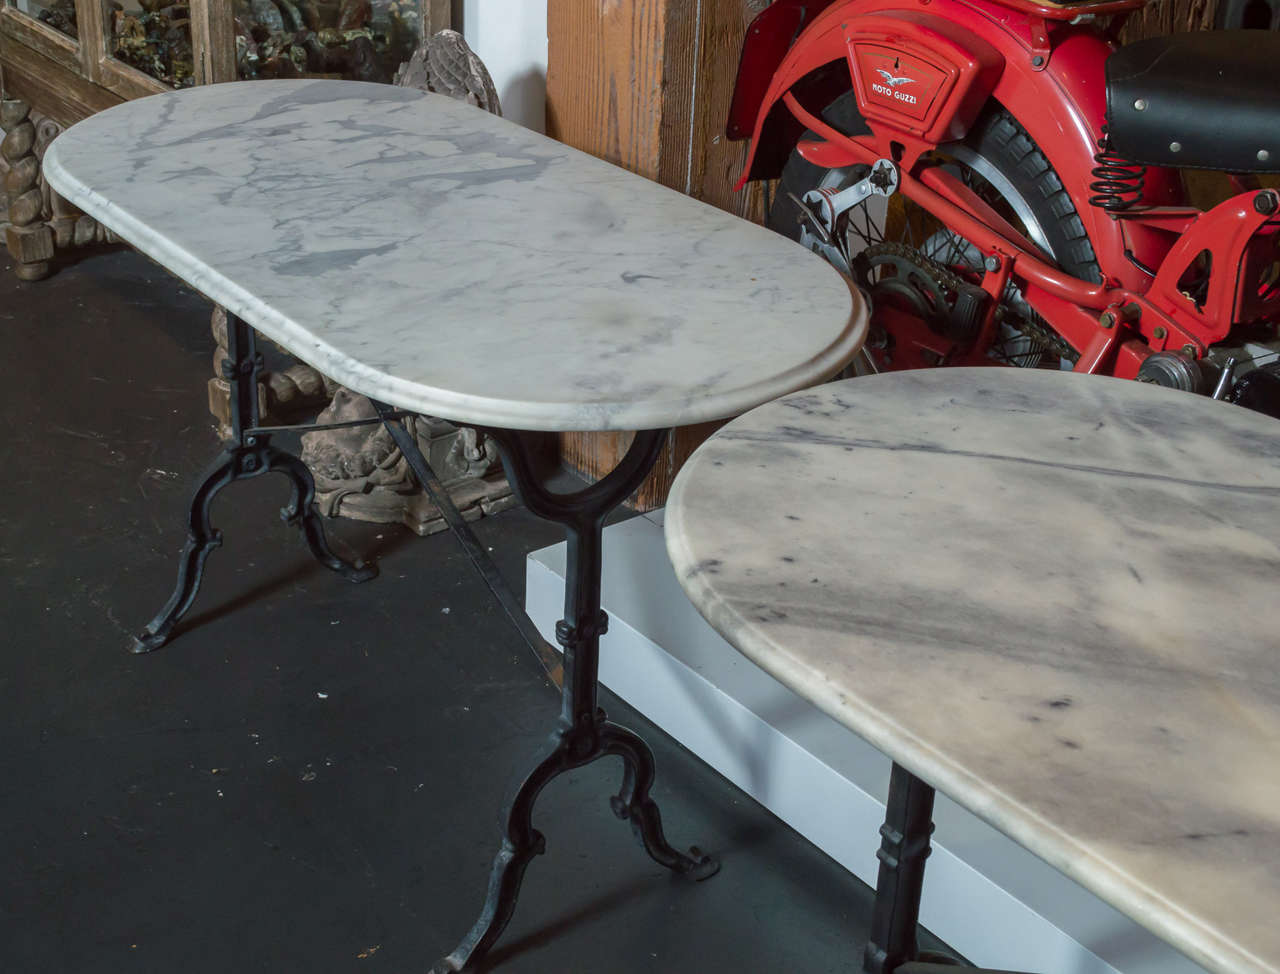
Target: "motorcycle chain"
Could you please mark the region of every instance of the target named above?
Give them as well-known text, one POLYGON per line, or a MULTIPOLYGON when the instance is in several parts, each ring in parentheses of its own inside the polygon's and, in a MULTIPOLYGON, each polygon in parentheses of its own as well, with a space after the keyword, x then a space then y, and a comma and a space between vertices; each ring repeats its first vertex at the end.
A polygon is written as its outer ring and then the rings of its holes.
MULTIPOLYGON (((1017 323, 1013 326, 1046 350, 1063 360, 1075 363, 1081 354, 1037 315, 1033 313, 1033 317, 1029 318, 1017 315, 1017 323)), ((997 311, 998 321, 1004 322, 1003 304, 997 311)))
MULTIPOLYGON (((883 254, 906 259, 919 266, 933 277, 940 285, 954 293, 961 288, 973 286, 973 282, 969 281, 940 262, 927 256, 917 249, 908 245, 895 242, 883 242, 868 246, 862 253, 870 259, 883 254)), ((1017 324, 1013 326, 1047 351, 1073 363, 1078 359, 1079 353, 1037 315, 1031 320, 1017 314, 1017 324)), ((1005 306, 1001 303, 996 309, 997 323, 1003 323, 1006 316, 1005 306)), ((868 288, 872 287, 869 282, 863 282, 868 288)))

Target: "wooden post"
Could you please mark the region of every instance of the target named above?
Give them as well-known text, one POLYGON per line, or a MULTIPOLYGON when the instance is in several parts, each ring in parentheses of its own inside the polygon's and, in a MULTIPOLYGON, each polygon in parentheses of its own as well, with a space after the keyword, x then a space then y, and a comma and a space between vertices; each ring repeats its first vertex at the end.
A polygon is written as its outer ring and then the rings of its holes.
MULTIPOLYGON (((744 158, 743 143, 726 142, 723 132, 745 29, 766 0, 548 0, 547 133, 554 138, 746 218, 758 221, 763 215, 763 194, 758 183, 738 194, 732 188, 744 158)), ((561 461, 594 480, 610 470, 629 445, 630 434, 566 434, 561 437, 561 461)), ((635 506, 644 511, 662 505, 679 465, 719 424, 705 424, 678 430, 654 471, 637 494, 635 506)))
POLYGON ((108 37, 110 30, 105 17, 105 4, 99 0, 76 0, 77 27, 79 36, 81 69, 85 79, 96 84, 102 81, 102 63, 108 55, 108 37))
POLYGON ((421 15, 422 19, 420 40, 424 41, 429 37, 443 30, 452 28, 452 5, 451 0, 421 0, 421 15))
POLYGON ((191 35, 192 47, 197 56, 194 67, 195 83, 201 85, 237 81, 235 31, 231 0, 190 0, 191 35))

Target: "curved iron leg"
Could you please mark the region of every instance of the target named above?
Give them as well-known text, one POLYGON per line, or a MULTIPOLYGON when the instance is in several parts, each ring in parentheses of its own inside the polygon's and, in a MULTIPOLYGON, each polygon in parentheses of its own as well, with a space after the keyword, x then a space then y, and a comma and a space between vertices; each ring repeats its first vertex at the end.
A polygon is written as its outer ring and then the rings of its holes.
POLYGON ((223 374, 231 386, 231 417, 232 437, 195 492, 189 509, 188 538, 181 553, 176 589, 160 611, 129 646, 133 653, 146 653, 162 647, 171 637, 174 626, 193 602, 201 583, 206 559, 211 550, 221 544, 222 534, 211 526, 210 509, 214 496, 227 484, 273 471, 286 475, 291 484, 291 499, 281 513, 286 522, 299 525, 314 556, 325 566, 358 584, 377 575, 377 567, 350 563, 338 557, 328 545, 320 519, 313 507, 316 486, 309 470, 300 459, 271 445, 268 434, 255 433, 258 421, 258 376, 263 367, 262 357, 257 354, 255 333, 241 318, 227 314, 227 358, 222 361, 223 374))
POLYGON ((656 774, 652 751, 636 734, 610 722, 597 704, 600 635, 606 632, 609 618, 600 608, 602 526, 606 515, 641 485, 665 441, 666 431, 642 431, 616 469, 601 481, 574 494, 553 495, 537 482, 527 444, 514 432, 488 431, 501 447, 509 482, 526 507, 538 516, 564 524, 568 542, 568 576, 566 580, 564 619, 557 626, 556 637, 564 648, 564 677, 560 723, 550 753, 537 764, 518 790, 507 814, 506 834, 491 871, 485 903, 478 920, 458 948, 436 965, 432 974, 471 971, 495 943, 513 915, 523 875, 531 859, 545 850, 545 839, 532 825, 532 809, 539 793, 555 776, 607 756, 619 756, 625 765, 621 792, 610 801, 617 816, 631 821, 633 830, 650 856, 664 867, 699 880, 715 875, 719 863, 694 848, 688 856, 674 849, 664 837, 659 809, 649 794, 656 774))
POLYGON ((470 931, 455 950, 433 968, 432 974, 470 970, 469 964, 485 955, 500 936, 512 917, 526 868, 534 857, 545 852, 545 836, 533 827, 532 818, 533 807, 540 792, 556 776, 575 765, 566 763, 567 747, 562 736, 551 753, 539 763, 520 785, 508 812, 505 836, 491 868, 485 903, 480 915, 470 931))
POLYGON ((689 855, 683 854, 670 845, 664 835, 659 807, 649 794, 656 775, 656 765, 650 748, 638 735, 626 728, 607 721, 601 728, 602 745, 605 753, 620 756, 624 763, 624 775, 620 793, 611 798, 611 808, 619 818, 630 821, 634 833, 652 859, 661 865, 678 873, 686 873, 699 882, 719 872, 719 861, 691 846, 689 855))
POLYGON ((657 769, 650 749, 634 732, 608 721, 604 710, 597 710, 594 720, 568 727, 553 737, 554 748, 523 781, 508 811, 505 838, 492 866, 484 908, 472 929, 453 952, 433 968, 432 974, 470 971, 472 962, 484 957, 503 932, 513 915, 525 870, 534 857, 545 852, 545 837, 533 826, 532 815, 537 797, 549 782, 561 774, 607 756, 618 756, 624 761, 624 778, 620 794, 611 798, 611 806, 620 819, 631 819, 633 830, 650 856, 660 865, 699 881, 715 875, 720 863, 694 847, 687 856, 669 845, 663 833, 659 808, 649 795, 657 769))
POLYGON ((347 562, 334 553, 328 545, 320 519, 313 507, 315 488, 311 473, 300 459, 271 445, 265 436, 251 437, 252 446, 230 446, 208 472, 194 494, 189 510, 188 537, 180 556, 177 582, 173 593, 160 611, 129 646, 132 653, 146 653, 162 647, 171 638, 174 627, 195 599, 202 581, 205 562, 210 552, 222 543, 222 533, 212 526, 210 512, 214 497, 224 487, 233 482, 275 472, 285 475, 291 483, 291 498, 280 514, 285 521, 300 527, 312 553, 321 563, 354 583, 365 581, 377 576, 376 566, 347 562))
POLYGON ((194 493, 188 516, 188 536, 180 555, 178 573, 175 589, 161 610, 132 641, 129 649, 134 653, 150 652, 164 645, 168 640, 174 625, 192 604, 200 586, 206 560, 210 552, 222 544, 222 535, 211 523, 210 510, 213 499, 222 488, 236 479, 236 470, 239 458, 236 451, 229 450, 210 469, 194 493))
POLYGON ((272 446, 268 448, 268 469, 286 475, 290 480, 292 491, 290 501, 281 511, 281 517, 286 523, 299 526, 314 557, 323 565, 355 583, 369 580, 377 576, 377 567, 358 561, 351 563, 336 555, 329 546, 320 517, 313 507, 316 492, 313 475, 300 458, 272 446))

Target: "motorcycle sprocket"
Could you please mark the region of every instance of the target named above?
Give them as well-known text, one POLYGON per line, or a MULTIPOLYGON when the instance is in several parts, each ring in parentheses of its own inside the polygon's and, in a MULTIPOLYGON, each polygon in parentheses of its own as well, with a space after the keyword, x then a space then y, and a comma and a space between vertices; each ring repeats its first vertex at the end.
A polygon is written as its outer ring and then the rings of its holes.
MULTIPOLYGON (((884 242, 869 245, 853 259, 854 281, 876 300, 878 290, 881 297, 889 296, 907 300, 913 310, 937 333, 961 341, 975 336, 975 323, 970 314, 956 317, 956 302, 960 295, 972 299, 976 293, 986 294, 978 286, 940 262, 911 246, 895 242, 884 242), (895 268, 894 277, 872 280, 876 268, 887 264, 895 268), (914 293, 908 291, 909 286, 915 287, 914 293)), ((1003 303, 996 310, 997 324, 1007 323, 1045 350, 1066 361, 1075 362, 1079 353, 1037 315, 1009 314, 1003 303)))

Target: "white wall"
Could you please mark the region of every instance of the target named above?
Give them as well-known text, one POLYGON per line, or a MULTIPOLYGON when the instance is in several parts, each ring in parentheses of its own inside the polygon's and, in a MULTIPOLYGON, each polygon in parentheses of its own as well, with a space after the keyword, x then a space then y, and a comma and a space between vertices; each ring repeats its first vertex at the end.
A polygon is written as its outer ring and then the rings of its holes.
POLYGON ((547 0, 464 0, 461 4, 461 30, 469 44, 484 62, 493 78, 505 117, 537 131, 544 131, 547 52, 546 19, 547 0))

